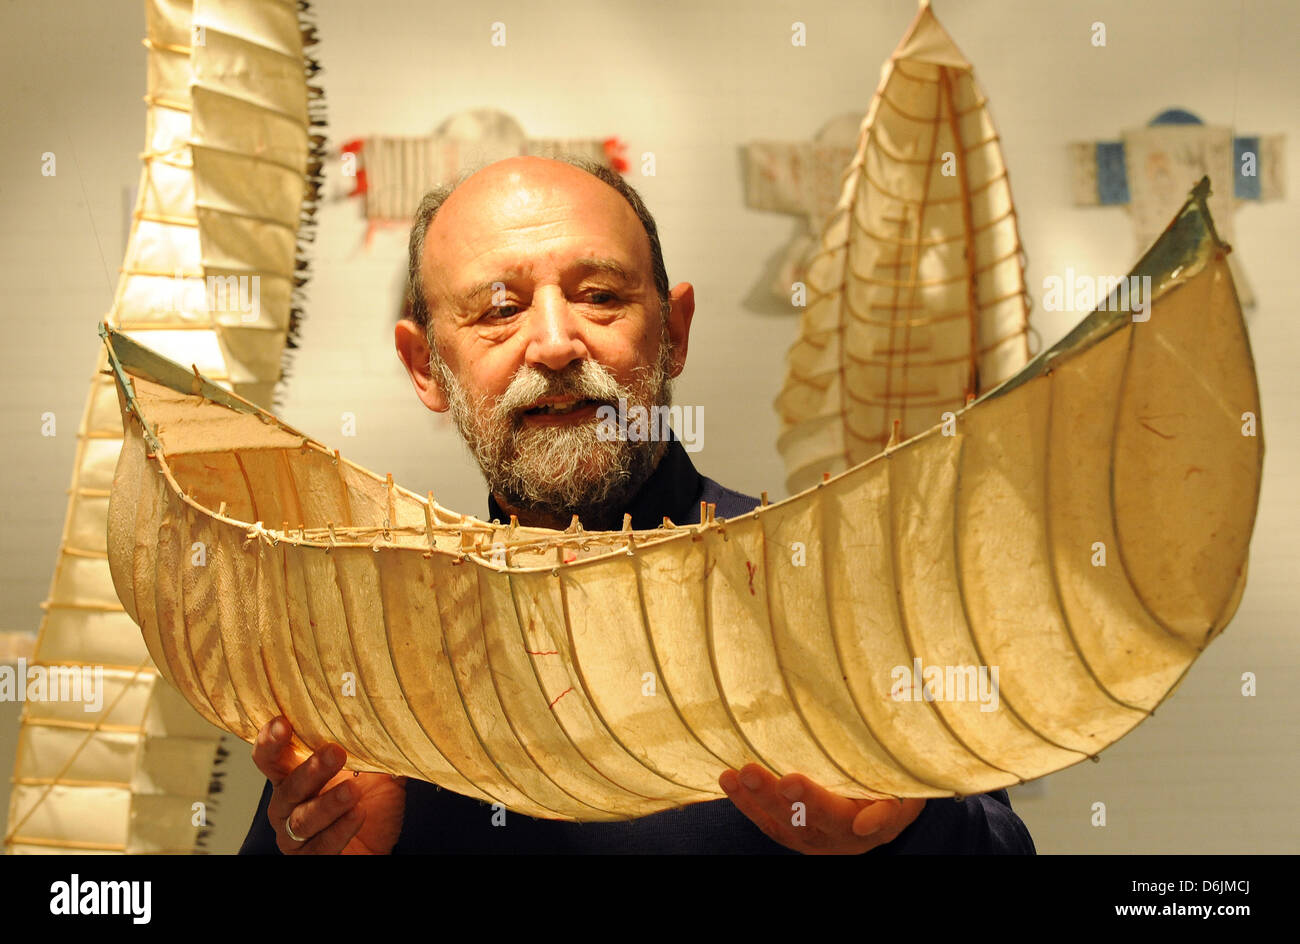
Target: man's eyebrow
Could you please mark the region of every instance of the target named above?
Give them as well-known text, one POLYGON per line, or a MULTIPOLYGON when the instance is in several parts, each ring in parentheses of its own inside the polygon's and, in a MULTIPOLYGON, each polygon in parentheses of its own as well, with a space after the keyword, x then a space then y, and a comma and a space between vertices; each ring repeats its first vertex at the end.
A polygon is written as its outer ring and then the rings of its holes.
MULTIPOLYGON (((635 284, 638 279, 620 262, 612 258, 589 257, 576 260, 568 267, 567 272, 576 272, 583 275, 598 272, 609 275, 626 284, 635 284)), ((482 295, 491 293, 498 283, 505 285, 511 281, 529 275, 526 270, 514 269, 500 273, 496 278, 480 282, 456 294, 461 301, 469 302, 482 295)))
POLYGON ((583 258, 576 261, 570 268, 584 273, 593 272, 599 272, 610 275, 626 283, 634 283, 638 280, 623 264, 612 258, 583 258))
POLYGON ((507 284, 512 281, 528 274, 523 270, 507 270, 492 279, 480 282, 456 294, 459 299, 466 302, 471 301, 481 295, 491 293, 498 284, 507 284))

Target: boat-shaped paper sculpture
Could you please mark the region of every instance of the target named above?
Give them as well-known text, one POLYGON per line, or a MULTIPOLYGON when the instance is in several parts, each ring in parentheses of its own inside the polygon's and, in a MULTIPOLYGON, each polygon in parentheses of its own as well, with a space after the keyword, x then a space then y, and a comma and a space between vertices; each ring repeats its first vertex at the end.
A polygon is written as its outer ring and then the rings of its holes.
POLYGON ((588 533, 499 525, 454 513, 367 470, 187 369, 103 328, 128 430, 110 501, 108 545, 114 583, 160 669, 207 719, 249 741, 269 718, 287 715, 304 750, 338 741, 354 768, 409 775, 534 816, 586 820, 632 817, 720 796, 719 773, 754 761, 780 774, 799 771, 843 796, 931 797, 972 794, 1037 778, 1097 754, 1153 712, 1233 614, 1242 592, 1263 464, 1258 395, 1249 344, 1221 244, 1205 209, 1206 180, 1132 274, 1149 292, 1116 292, 1063 339, 1007 381, 933 428, 803 492, 726 521, 707 513, 698 526, 588 533))
MULTIPOLYGON (((316 37, 306 3, 289 0, 146 0, 147 106, 143 167, 121 274, 107 322, 168 356, 200 365, 205 374, 253 401, 270 404, 296 329, 297 291, 306 276, 298 239, 308 240, 323 138, 314 132, 324 102, 306 78, 318 68, 309 51, 316 37)), ((102 350, 81 419, 63 532, 31 669, 93 679, 99 672, 98 705, 68 700, 26 701, 19 733, 4 844, 9 853, 185 853, 203 844, 220 784, 221 732, 206 724, 158 674, 112 586, 105 545, 109 491, 124 434, 114 386, 102 350)))
POLYGON ((775 405, 782 422, 778 445, 785 461, 790 492, 814 485, 824 471, 841 472, 877 454, 894 435, 906 440, 1017 372, 1028 360, 1029 303, 1024 280, 1024 260, 1008 173, 993 120, 970 65, 924 1, 888 62, 860 129, 856 154, 845 169, 839 198, 805 264, 806 305, 799 334, 787 355, 787 375, 775 405))

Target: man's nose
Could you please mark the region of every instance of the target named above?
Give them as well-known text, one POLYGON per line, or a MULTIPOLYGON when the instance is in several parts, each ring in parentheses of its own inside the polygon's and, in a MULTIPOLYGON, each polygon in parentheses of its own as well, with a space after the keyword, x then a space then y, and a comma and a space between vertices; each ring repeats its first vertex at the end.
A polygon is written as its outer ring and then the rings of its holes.
POLYGON ((589 353, 581 336, 581 325, 563 292, 553 285, 536 290, 533 300, 533 308, 528 321, 529 336, 525 356, 526 361, 535 366, 544 366, 556 372, 562 371, 573 362, 589 358, 589 353))

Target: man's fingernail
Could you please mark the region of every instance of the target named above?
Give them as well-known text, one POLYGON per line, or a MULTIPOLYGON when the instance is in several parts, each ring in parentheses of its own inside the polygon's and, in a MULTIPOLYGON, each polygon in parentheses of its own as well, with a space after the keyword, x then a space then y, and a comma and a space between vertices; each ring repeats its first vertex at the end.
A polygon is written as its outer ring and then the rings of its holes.
POLYGON ((780 788, 782 794, 787 800, 794 801, 798 801, 801 797, 803 793, 803 789, 802 784, 793 781, 780 788))
POLYGON ((282 722, 278 718, 272 722, 269 733, 271 742, 277 742, 283 739, 284 735, 284 727, 282 722))
POLYGON ((748 789, 756 791, 762 786, 762 779, 759 774, 753 771, 746 771, 740 776, 741 781, 748 789))
POLYGON ((735 773, 728 771, 722 774, 719 781, 723 791, 729 794, 733 793, 737 790, 739 785, 735 773))

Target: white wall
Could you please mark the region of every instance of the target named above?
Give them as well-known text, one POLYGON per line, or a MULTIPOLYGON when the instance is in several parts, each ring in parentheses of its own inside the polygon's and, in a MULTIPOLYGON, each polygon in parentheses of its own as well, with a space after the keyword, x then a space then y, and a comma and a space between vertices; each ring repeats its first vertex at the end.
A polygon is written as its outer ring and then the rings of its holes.
MULTIPOLYGON (((744 208, 738 148, 751 138, 803 139, 839 112, 865 109, 886 58, 915 10, 914 2, 616 2, 499 0, 482 14, 469 4, 421 0, 327 1, 319 8, 323 73, 334 141, 371 133, 419 134, 466 107, 492 106, 511 112, 536 136, 621 135, 635 154, 656 152, 657 177, 631 176, 660 222, 670 280, 693 282, 698 302, 688 366, 677 387, 677 402, 705 405, 705 450, 694 457, 701 471, 742 492, 784 494, 772 408, 798 320, 788 313, 744 307, 766 261, 785 244, 792 220, 744 208), (807 23, 808 47, 790 46, 790 23, 807 23), (493 20, 507 24, 507 47, 488 44, 493 20)), ((0 233, 0 274, 6 287, 0 432, 9 459, 0 471, 0 629, 35 629, 57 548, 79 415, 98 342, 94 326, 110 305, 143 138, 143 14, 138 3, 24 1, 0 7, 0 74, 8 159, 0 169, 5 224, 0 233), (40 437, 39 415, 55 410, 61 435, 40 437), (58 153, 58 177, 39 176, 40 153, 58 153)), ((1284 790, 1300 773, 1295 731, 1297 660, 1294 641, 1300 454, 1297 420, 1297 197, 1247 207, 1237 214, 1237 245, 1261 303, 1249 320, 1263 398, 1268 453, 1248 589, 1234 623, 1193 668, 1176 696, 1096 765, 1084 763, 1015 794, 1015 801, 1043 852, 1299 851, 1300 829, 1284 790), (1258 697, 1238 694, 1244 671, 1258 673, 1258 697), (1090 826, 1090 805, 1106 802, 1109 826, 1090 826)), ((1049 273, 1126 271, 1138 254, 1123 210, 1071 206, 1065 145, 1070 140, 1109 139, 1175 105, 1246 133, 1287 133, 1292 195, 1300 185, 1300 61, 1294 53, 1300 9, 1288 2, 1031 2, 938 0, 937 14, 970 60, 990 99, 1014 185, 1034 296, 1049 273), (1098 19, 1107 25, 1108 46, 1092 47, 1089 27, 1098 19)), ((359 205, 347 200, 322 211, 308 315, 281 413, 287 421, 454 508, 486 514, 482 482, 451 428, 418 405, 392 349, 390 324, 400 292, 405 232, 380 233, 367 250, 359 205), (339 415, 357 414, 357 438, 340 440, 339 415)), ((251 812, 258 782, 246 775, 222 811, 227 849, 251 812)), ((1035 324, 1048 344, 1070 328, 1074 314, 1035 312, 1035 324)), ((0 707, 0 775, 11 762, 17 713, 0 707)))

